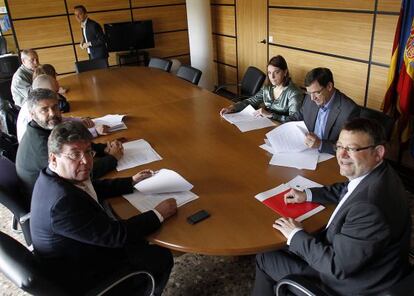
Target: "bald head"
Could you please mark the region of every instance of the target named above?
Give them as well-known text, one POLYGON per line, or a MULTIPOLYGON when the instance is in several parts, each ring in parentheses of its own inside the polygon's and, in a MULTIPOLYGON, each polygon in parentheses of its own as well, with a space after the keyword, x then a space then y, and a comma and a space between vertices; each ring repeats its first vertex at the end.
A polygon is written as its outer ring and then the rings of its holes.
POLYGON ((42 75, 38 75, 34 80, 32 84, 32 88, 33 90, 41 88, 44 89, 48 89, 56 92, 60 89, 59 88, 58 84, 55 78, 51 76, 44 74, 40 74, 42 75))

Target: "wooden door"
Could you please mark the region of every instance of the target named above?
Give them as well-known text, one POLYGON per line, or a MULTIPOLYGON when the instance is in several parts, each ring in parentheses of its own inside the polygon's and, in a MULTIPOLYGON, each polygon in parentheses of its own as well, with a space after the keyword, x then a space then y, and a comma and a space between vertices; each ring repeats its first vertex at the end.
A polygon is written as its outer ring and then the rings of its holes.
POLYGON ((236 5, 237 42, 238 70, 239 81, 249 66, 254 66, 260 69, 266 73, 266 67, 268 59, 267 28, 267 0, 237 0, 236 5))

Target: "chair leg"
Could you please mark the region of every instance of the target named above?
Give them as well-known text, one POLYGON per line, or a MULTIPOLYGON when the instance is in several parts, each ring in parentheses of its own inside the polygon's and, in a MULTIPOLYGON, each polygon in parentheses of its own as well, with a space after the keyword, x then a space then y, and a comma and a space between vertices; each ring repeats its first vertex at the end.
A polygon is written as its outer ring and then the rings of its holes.
POLYGON ((19 229, 19 223, 15 216, 13 215, 12 217, 11 230, 16 233, 22 233, 22 230, 19 229))

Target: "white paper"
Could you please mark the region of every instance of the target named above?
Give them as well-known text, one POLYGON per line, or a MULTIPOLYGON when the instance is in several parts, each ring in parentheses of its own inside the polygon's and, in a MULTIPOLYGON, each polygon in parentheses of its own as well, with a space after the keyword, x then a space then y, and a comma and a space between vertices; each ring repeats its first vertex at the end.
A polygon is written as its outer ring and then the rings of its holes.
POLYGON ((288 122, 281 125, 266 134, 266 136, 270 143, 275 153, 282 152, 299 152, 305 150, 309 148, 305 145, 305 137, 307 133, 307 129, 305 123, 302 121, 295 121, 293 122, 288 122))
POLYGON ((190 191, 187 191, 175 193, 150 194, 144 194, 136 190, 132 194, 124 195, 123 197, 128 200, 131 204, 141 212, 152 210, 161 202, 169 198, 174 198, 177 202, 177 206, 179 207, 189 202, 198 198, 199 197, 190 191))
POLYGON ((274 152, 271 146, 267 144, 263 144, 259 146, 259 147, 272 154, 274 154, 274 152))
POLYGON ((268 198, 276 195, 280 193, 289 189, 290 187, 286 184, 282 184, 276 187, 256 195, 255 196, 256 199, 262 202, 268 198))
POLYGON ((327 153, 321 153, 319 154, 318 163, 319 163, 330 159, 334 157, 334 155, 327 153))
POLYGON ((249 121, 243 121, 235 123, 234 124, 238 127, 241 132, 245 132, 249 131, 263 128, 277 125, 269 119, 264 117, 258 117, 253 120, 249 121))
POLYGON ((242 110, 242 111, 235 113, 227 113, 222 115, 223 118, 229 122, 233 124, 237 122, 248 121, 255 120, 255 118, 254 114, 256 110, 250 105, 249 105, 242 110))
POLYGON ((174 171, 167 169, 162 169, 151 177, 148 178, 141 181, 134 186, 139 192, 146 194, 153 194, 166 193, 187 191, 191 190, 194 186, 186 180, 180 175, 174 171))
POLYGON ((298 168, 296 169, 302 169, 315 170, 318 162, 319 154, 316 149, 314 150, 310 150, 299 152, 275 153, 268 164, 288 167, 298 168))
POLYGON ((141 139, 139 140, 132 141, 123 144, 124 150, 124 154, 118 162, 117 171, 125 170, 130 168, 162 159, 160 155, 155 151, 147 141, 141 139))
POLYGON ((304 177, 299 175, 298 175, 287 183, 286 184, 291 188, 301 191, 305 190, 303 189, 318 187, 322 187, 324 186, 320 184, 304 177))
POLYGON ((125 115, 113 114, 109 114, 102 117, 96 118, 92 121, 96 124, 106 125, 109 126, 109 131, 111 132, 123 129, 127 129, 126 125, 124 124, 122 120, 125 115))

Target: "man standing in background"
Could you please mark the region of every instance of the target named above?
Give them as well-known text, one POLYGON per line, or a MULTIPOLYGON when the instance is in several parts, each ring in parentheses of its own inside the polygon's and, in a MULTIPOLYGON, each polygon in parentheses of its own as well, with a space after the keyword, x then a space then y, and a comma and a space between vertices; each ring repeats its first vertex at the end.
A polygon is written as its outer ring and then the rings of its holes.
POLYGON ((101 27, 98 23, 88 18, 87 12, 86 8, 82 5, 74 6, 74 14, 76 18, 79 22, 81 26, 83 39, 80 44, 80 47, 88 52, 89 59, 95 59, 108 58, 108 52, 106 47, 105 36, 101 27))

